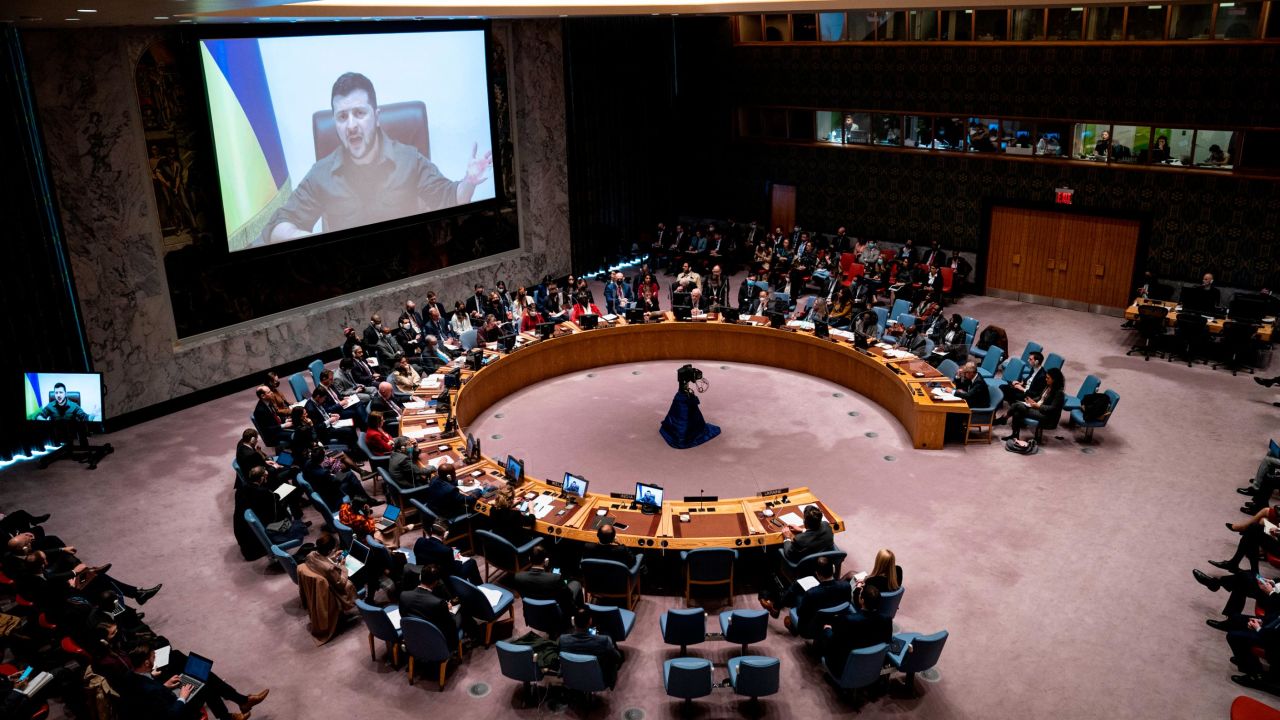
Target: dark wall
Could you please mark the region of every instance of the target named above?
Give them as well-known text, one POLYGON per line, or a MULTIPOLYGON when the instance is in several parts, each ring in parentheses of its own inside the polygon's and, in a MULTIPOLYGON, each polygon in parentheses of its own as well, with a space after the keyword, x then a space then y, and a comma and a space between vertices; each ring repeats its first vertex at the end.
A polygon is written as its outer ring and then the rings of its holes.
POLYGON ((932 112, 1186 124, 1275 125, 1280 121, 1280 53, 1275 46, 1121 46, 1039 47, 911 46, 733 47, 726 18, 682 19, 677 54, 702 59, 679 64, 680 86, 713 88, 684 114, 681 166, 690 170, 679 189, 679 209, 690 214, 768 217, 768 182, 796 184, 798 222, 824 232, 845 224, 852 234, 894 240, 939 238, 944 246, 980 251, 985 208, 1002 200, 1051 203, 1056 186, 1073 187, 1077 206, 1132 213, 1151 224, 1146 265, 1162 277, 1188 280, 1209 269, 1218 274, 1220 284, 1242 287, 1267 286, 1280 263, 1280 182, 1200 172, 1129 170, 1068 163, 1027 162, 904 150, 865 150, 735 141, 730 127, 735 107, 757 105, 932 112))
POLYGON ((11 140, 0 144, 0 191, 5 199, 3 243, 6 271, 0 286, 0 334, 12 340, 0 354, 0 447, 0 461, 44 446, 44 435, 21 421, 24 404, 20 375, 23 371, 88 371, 89 363, 60 228, 45 177, 45 159, 34 117, 33 103, 18 36, 11 25, 0 24, 0 131, 11 140))

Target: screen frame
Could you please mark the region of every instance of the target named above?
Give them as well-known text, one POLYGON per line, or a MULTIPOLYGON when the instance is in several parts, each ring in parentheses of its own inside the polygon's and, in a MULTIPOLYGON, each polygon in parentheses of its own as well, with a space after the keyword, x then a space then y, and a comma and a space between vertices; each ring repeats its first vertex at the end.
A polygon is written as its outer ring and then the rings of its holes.
POLYGON ((323 246, 377 234, 388 230, 411 227, 435 220, 498 209, 509 203, 508 190, 502 181, 505 169, 502 163, 498 130, 498 109, 494 98, 493 37, 492 23, 487 18, 424 23, 409 21, 385 22, 345 22, 332 25, 219 25, 199 26, 191 44, 191 66, 199 69, 201 95, 197 99, 202 104, 207 132, 203 145, 212 161, 208 170, 214 187, 221 188, 221 176, 217 161, 217 148, 201 53, 201 43, 208 40, 249 39, 448 32, 480 30, 484 34, 486 93, 489 116, 489 145, 494 157, 490 171, 494 184, 494 197, 461 205, 336 231, 320 233, 279 243, 233 251, 227 246, 228 230, 225 225, 224 205, 221 192, 211 194, 216 200, 216 211, 212 213, 211 228, 220 229, 219 255, 227 260, 254 260, 297 251, 313 251, 323 246))
POLYGON ((507 476, 506 479, 514 484, 519 484, 524 481, 525 475, 524 461, 516 458, 513 455, 509 454, 504 464, 504 474, 507 476), (515 463, 519 471, 516 477, 511 477, 509 471, 513 462, 515 463))
POLYGON ((579 498, 585 498, 589 488, 589 482, 585 477, 566 471, 564 474, 564 479, 562 483, 562 488, 566 494, 579 498), (575 481, 581 483, 582 487, 581 493, 568 490, 571 477, 575 481))
POLYGON ((660 509, 665 502, 665 489, 661 486, 649 483, 639 482, 638 480, 635 487, 635 496, 637 504, 660 509), (648 488, 657 491, 659 498, 659 502, 655 505, 651 503, 644 502, 640 500, 641 495, 640 488, 648 488))
MULTIPOLYGON (((47 370, 29 370, 20 372, 19 383, 25 382, 27 374, 33 373, 38 375, 49 374, 95 376, 97 379, 102 410, 99 418, 85 421, 89 423, 104 424, 107 416, 106 407, 106 394, 103 379, 103 373, 91 371, 69 371, 47 370)), ((48 424, 56 421, 31 419, 23 416, 22 420, 28 423, 35 423, 48 424)), ((48 404, 46 400, 41 406, 48 404)))

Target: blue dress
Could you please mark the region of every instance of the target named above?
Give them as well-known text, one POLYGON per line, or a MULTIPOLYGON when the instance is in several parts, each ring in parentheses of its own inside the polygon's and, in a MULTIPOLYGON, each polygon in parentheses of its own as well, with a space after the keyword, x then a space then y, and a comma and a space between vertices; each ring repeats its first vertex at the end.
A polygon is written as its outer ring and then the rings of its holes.
POLYGON ((688 449, 704 443, 719 435, 721 431, 719 427, 706 423, 699 409, 699 400, 695 394, 678 390, 660 427, 660 434, 671 447, 678 449, 688 449))

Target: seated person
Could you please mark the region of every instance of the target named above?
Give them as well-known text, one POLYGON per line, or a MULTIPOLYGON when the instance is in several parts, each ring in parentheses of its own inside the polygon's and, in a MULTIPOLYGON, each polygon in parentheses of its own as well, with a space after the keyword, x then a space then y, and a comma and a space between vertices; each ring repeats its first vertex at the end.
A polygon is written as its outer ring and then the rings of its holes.
POLYGON ((356 588, 350 579, 344 562, 343 553, 335 536, 325 532, 317 539, 314 550, 305 556, 304 565, 327 580, 330 590, 337 600, 344 612, 354 612, 357 593, 356 588))
MULTIPOLYGON (((492 498, 489 516, 489 529, 518 547, 523 545, 533 538, 532 530, 535 520, 533 515, 520 511, 515 496, 515 490, 511 485, 503 484, 492 498)), ((452 488, 455 493, 462 494, 456 488, 452 488)))
POLYGON ((695 287, 689 292, 689 306, 691 309, 691 314, 696 317, 705 316, 707 312, 711 309, 711 305, 708 299, 703 296, 702 292, 699 288, 695 287))
MULTIPOLYGON (((1027 365, 1032 371, 1025 381, 1016 381, 1001 385, 1004 401, 1011 406, 1027 397, 1039 397, 1044 391, 1047 374, 1043 368, 1043 354, 1038 351, 1033 351, 1028 356, 1027 365)), ((1002 424, 1008 420, 1007 416, 1002 416, 995 419, 996 424, 1002 424)))
POLYGON ((498 318, 493 314, 488 314, 485 318, 483 325, 477 331, 477 343, 483 345, 485 344, 496 343, 500 340, 504 333, 498 318))
POLYGON ((529 553, 530 566, 528 570, 516 573, 511 584, 523 598, 556 601, 567 624, 577 611, 584 608, 582 584, 575 580, 566 580, 559 572, 553 572, 551 558, 547 551, 539 545, 533 548, 529 553))
POLYGON ((191 686, 183 686, 176 694, 173 690, 180 685, 178 677, 185 667, 187 659, 183 653, 171 649, 168 663, 162 668, 155 668, 155 653, 151 642, 143 641, 129 651, 128 658, 133 671, 115 689, 120 695, 121 701, 127 710, 125 717, 156 719, 196 719, 201 717, 201 708, 206 707, 215 718, 230 720, 247 720, 251 708, 264 700, 269 691, 264 690, 252 695, 245 695, 237 691, 213 672, 198 693, 191 693, 191 686), (227 712, 225 702, 237 703, 239 712, 227 712))
POLYGON ((747 313, 753 316, 764 316, 772 310, 772 302, 771 293, 766 290, 759 290, 756 300, 750 303, 747 313))
MULTIPOLYGON (((322 437, 328 440, 330 428, 315 426, 307 406, 293 408, 292 416, 293 434, 291 445, 293 453, 300 456, 312 447, 318 447, 326 449, 328 457, 332 459, 335 468, 360 469, 360 464, 356 462, 342 450, 329 450, 322 442, 322 437)), ((321 414, 321 421, 327 423, 332 422, 334 418, 321 414)), ((354 430, 349 433, 354 441, 354 430)), ((314 405, 309 401, 308 405, 314 405)))
MULTIPOLYGON (((896 564, 895 554, 890 549, 882 549, 878 552, 871 571, 860 581, 856 581, 853 592, 856 596, 860 588, 867 586, 876 587, 881 594, 896 590, 901 587, 903 575, 902 567, 896 564)), ((843 579, 853 581, 854 573, 850 572, 845 575, 843 579)))
POLYGON ((418 565, 426 566, 435 565, 444 576, 459 576, 478 586, 482 583, 475 558, 462 558, 456 554, 456 549, 446 543, 449 528, 443 520, 425 524, 423 528, 426 534, 417 540, 413 547, 414 557, 418 565))
POLYGON ((895 344, 897 348, 909 352, 918 356, 923 355, 927 346, 927 339, 921 330, 921 321, 917 320, 916 322, 906 327, 895 344))
POLYGON ((963 317, 958 313, 953 313, 934 338, 935 344, 935 351, 931 359, 934 365, 940 364, 942 359, 950 359, 961 366, 967 362, 969 355, 969 346, 967 334, 963 327, 963 317))
POLYGON ((370 451, 376 455, 389 455, 393 449, 393 438, 384 428, 383 414, 378 411, 372 411, 369 416, 367 422, 367 429, 364 435, 365 442, 370 451))
POLYGON ((1243 674, 1231 676, 1232 681, 1246 687, 1276 692, 1278 679, 1274 668, 1280 668, 1280 613, 1265 618, 1236 615, 1225 622, 1228 628, 1227 641, 1231 651, 1231 660, 1243 674), (1269 664, 1273 669, 1269 672, 1254 653, 1255 649, 1262 649, 1269 664))
POLYGON ((574 632, 562 635, 559 639, 559 651, 596 657, 599 662, 606 687, 613 688, 616 683, 619 669, 624 659, 614 642, 608 635, 589 633, 592 622, 591 614, 586 609, 573 614, 574 632))
POLYGON ((572 309, 571 318, 576 325, 583 314, 592 314, 598 316, 602 315, 598 307, 585 295, 579 294, 576 298, 572 309))
POLYGON ((834 618, 827 636, 823 654, 828 670, 838 677, 842 672, 850 651, 890 642, 893 634, 893 620, 880 616, 881 592, 876 586, 869 585, 854 593, 854 608, 834 618))
POLYGON ((392 383, 384 381, 378 384, 377 393, 372 400, 369 407, 370 413, 377 412, 382 413, 384 424, 388 431, 394 433, 398 431, 400 418, 404 412, 403 403, 408 399, 404 396, 399 397, 394 394, 392 383))
MULTIPOLYGON (((431 480, 424 495, 424 501, 433 512, 446 521, 472 511, 475 503, 475 498, 460 491, 457 486, 456 469, 452 463, 442 463, 431 480)), ((492 511, 489 518, 493 520, 492 511)))
MULTIPOLYGON (((355 362, 352 358, 344 357, 339 362, 338 370, 334 375, 333 387, 337 390, 342 398, 355 397, 359 403, 368 403, 372 396, 365 385, 355 379, 357 374, 355 362)), ((365 365, 365 372, 369 369, 365 365)), ((352 405, 353 409, 359 405, 352 405)))
POLYGON ((640 291, 639 298, 636 303, 636 307, 647 314, 660 312, 660 303, 657 295, 648 284, 642 284, 640 291))
MULTIPOLYGON (((303 406, 307 422, 319 442, 326 443, 334 443, 350 446, 356 445, 356 431, 354 427, 336 427, 342 418, 340 406, 333 410, 321 404, 330 397, 322 386, 314 390, 303 406)), ((299 423, 295 421, 295 444, 298 437, 299 423)))
POLYGON ((421 377, 417 370, 410 364, 408 356, 399 356, 394 365, 389 379, 399 392, 410 395, 417 389, 421 381, 421 377))
POLYGON ((393 482, 401 488, 406 489, 418 487, 431 481, 434 471, 429 465, 425 466, 419 464, 419 449, 416 442, 409 438, 402 436, 394 439, 387 470, 393 482))
POLYGON ((847 330, 852 326, 855 306, 849 288, 841 286, 837 291, 829 315, 829 324, 833 327, 847 330))
MULTIPOLYGON (((794 627, 789 613, 784 619, 784 625, 789 629, 804 636, 812 636, 816 630, 813 626, 818 611, 847 602, 851 599, 851 586, 847 581, 836 579, 834 563, 827 557, 821 557, 815 565, 815 576, 819 583, 806 590, 797 582, 784 594, 782 601, 783 607, 795 607, 799 627, 794 627)), ((761 604, 775 616, 779 609, 768 605, 761 604)))
POLYGON ((986 408, 990 403, 990 388, 985 379, 979 376, 976 365, 969 361, 959 368, 955 380, 955 395, 964 399, 970 408, 986 408))
POLYGON ((294 517, 290 503, 280 501, 275 492, 280 483, 271 481, 265 467, 256 467, 248 475, 248 483, 242 488, 237 488, 237 495, 241 496, 237 503, 237 513, 242 514, 241 507, 252 509, 264 527, 269 540, 274 544, 283 544, 293 540, 300 540, 307 535, 306 525, 294 517))
POLYGON ((321 497, 330 508, 341 506, 344 495, 357 505, 373 503, 364 489, 357 474, 340 466, 335 465, 322 448, 317 447, 311 449, 305 457, 301 476, 321 497))
POLYGON ((268 445, 275 446, 289 439, 289 432, 292 428, 288 412, 285 413, 283 422, 270 399, 270 388, 264 385, 256 388, 256 394, 259 399, 252 413, 254 423, 264 434, 264 440, 268 445))
POLYGON ((1232 627, 1231 618, 1244 612, 1246 600, 1252 597, 1256 602, 1256 608, 1262 612, 1264 617, 1270 617, 1280 611, 1280 587, 1275 580, 1263 578, 1252 572, 1237 570, 1223 577, 1212 577, 1195 568, 1192 575, 1198 582, 1214 592, 1225 588, 1229 593, 1229 597, 1221 612, 1228 620, 1208 619, 1205 624, 1220 630, 1229 631, 1232 627))
POLYGON ((1223 570, 1238 571, 1241 559, 1248 559, 1251 574, 1257 576, 1260 558, 1263 553, 1272 554, 1280 554, 1280 530, 1267 530, 1263 522, 1264 519, 1273 524, 1280 524, 1280 506, 1273 506, 1259 511, 1248 520, 1235 523, 1227 523, 1228 529, 1241 534, 1236 551, 1230 559, 1221 561, 1209 560, 1210 564, 1223 570))
POLYGON ((1060 369, 1054 368, 1047 371, 1044 391, 1038 398, 1028 397, 1011 405, 1009 412, 1011 423, 1011 433, 1002 439, 1007 440, 1018 440, 1022 429, 1028 419, 1034 419, 1043 424, 1047 422, 1055 425, 1060 417, 1065 401, 1063 385, 1064 379, 1060 369))
MULTIPOLYGON (((400 593, 399 600, 401 618, 414 617, 428 621, 438 629, 444 637, 446 645, 452 648, 459 633, 459 628, 455 619, 462 618, 465 623, 465 618, 461 612, 455 617, 452 607, 458 604, 458 600, 449 598, 444 586, 439 568, 433 565, 425 565, 418 573, 416 586, 411 589, 400 593)), ((408 569, 404 574, 404 584, 411 582, 415 573, 408 569)))
POLYGON ((834 538, 832 528, 816 505, 805 508, 803 515, 804 530, 797 535, 788 524, 781 530, 785 538, 782 549, 782 554, 793 563, 815 553, 830 551, 834 549, 834 538))
POLYGON ((58 382, 53 387, 53 398, 39 410, 34 418, 39 420, 77 421, 81 422, 89 420, 88 414, 76 403, 69 399, 65 383, 58 382))
POLYGON ((587 545, 583 553, 583 559, 599 559, 616 561, 621 563, 629 568, 633 566, 636 556, 630 549, 616 542, 616 530, 612 523, 605 523, 597 531, 597 543, 587 545))
POLYGON ((262 451, 258 444, 259 435, 256 430, 250 428, 243 431, 241 440, 236 445, 236 462, 240 469, 241 476, 247 477, 248 473, 256 467, 265 467, 273 480, 280 481, 293 472, 293 469, 281 465, 262 451))

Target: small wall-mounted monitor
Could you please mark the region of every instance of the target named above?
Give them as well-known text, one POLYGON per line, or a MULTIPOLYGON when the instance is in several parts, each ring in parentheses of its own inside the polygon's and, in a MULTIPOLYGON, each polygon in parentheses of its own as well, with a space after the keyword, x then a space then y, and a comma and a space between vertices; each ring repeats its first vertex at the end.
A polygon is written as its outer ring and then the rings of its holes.
POLYGON ((101 375, 97 373, 56 373, 28 372, 23 374, 25 401, 25 419, 37 421, 58 421, 103 422, 101 375))
POLYGON ((663 488, 659 486, 637 482, 635 488, 635 499, 637 503, 650 509, 655 510, 660 509, 663 503, 663 488))
POLYGON ((588 482, 585 478, 566 472, 564 478, 562 487, 565 494, 571 495, 580 498, 585 497, 588 487, 588 482))

